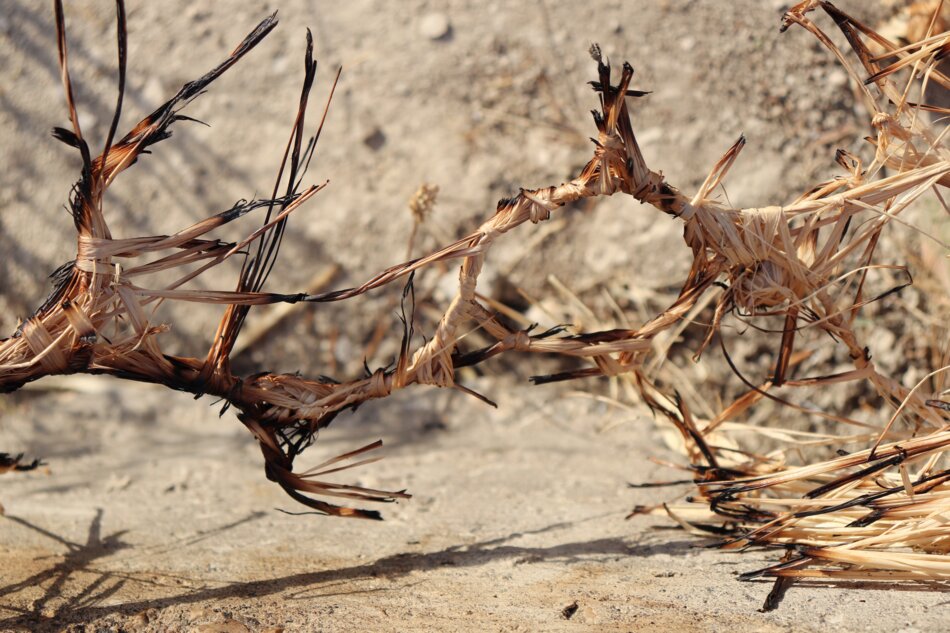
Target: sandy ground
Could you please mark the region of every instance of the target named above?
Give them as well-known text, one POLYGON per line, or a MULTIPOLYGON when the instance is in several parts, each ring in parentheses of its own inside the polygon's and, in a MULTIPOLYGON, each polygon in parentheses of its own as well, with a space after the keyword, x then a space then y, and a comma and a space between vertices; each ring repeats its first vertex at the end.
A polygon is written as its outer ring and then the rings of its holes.
MULTIPOLYGON (((212 403, 150 387, 90 378, 44 383, 0 400, 0 450, 43 457, 49 470, 2 478, 0 537, 0 630, 259 631, 439 630, 946 631, 946 586, 795 585, 776 612, 758 612, 771 585, 737 582, 734 574, 756 568, 766 558, 715 552, 658 517, 623 518, 633 506, 670 499, 676 490, 632 490, 626 483, 681 477, 649 458, 674 460, 648 413, 611 407, 570 390, 604 391, 601 384, 535 387, 490 372, 468 383, 499 402, 497 411, 461 395, 418 389, 341 418, 312 450, 315 460, 382 437, 386 459, 352 475, 363 485, 410 489, 412 500, 384 507, 384 523, 287 515, 302 510, 265 479, 252 437, 212 403)), ((124 128, 216 62, 263 16, 279 7, 282 26, 187 111, 213 127, 182 125, 114 189, 110 219, 116 235, 168 232, 268 189, 296 106, 305 26, 312 27, 322 67, 318 98, 324 97, 337 64, 346 67, 311 178, 332 183, 297 219, 274 290, 297 290, 331 267, 339 267, 333 286, 352 284, 404 258, 412 221, 405 202, 423 181, 441 187, 437 210, 418 235, 416 253, 464 232, 518 187, 560 183, 588 160, 593 73, 586 48, 596 40, 613 61, 630 60, 638 70, 636 86, 654 92, 638 102, 635 124, 649 160, 683 190, 695 188, 720 153, 744 131, 750 143, 727 188, 733 204, 753 205, 784 200, 829 171, 834 146, 855 147, 863 125, 845 78, 803 32, 777 33, 782 2, 438 2, 236 2, 129 2, 130 81, 124 128)), ((49 8, 24 1, 0 0, 0 329, 10 333, 45 293, 45 275, 71 256, 75 243, 63 205, 77 160, 47 134, 65 121, 49 8)), ((627 200, 565 210, 562 218, 500 246, 485 277, 496 297, 515 285, 537 296, 550 296, 549 273, 595 304, 603 289, 637 315, 668 297, 689 259, 673 222, 627 200)), ((356 375, 366 342, 382 318, 394 328, 395 288, 349 304, 301 311, 240 360, 246 368, 356 375)), ((112 14, 108 1, 69 2, 71 58, 82 120, 92 138, 105 135, 114 97, 112 14)), ((219 313, 192 308, 167 310, 169 349, 200 355, 219 313)), ((447 270, 424 278, 437 305, 454 273, 447 270)), ((845 9, 883 15, 878 4, 841 2, 845 9)), ((230 287, 232 270, 207 279, 208 287, 230 287)), ((369 363, 384 364, 390 349, 383 345, 369 363)))
POLYGON ((158 389, 103 382, 100 393, 21 397, 13 414, 6 416, 4 438, 47 458, 55 473, 6 478, 3 498, 8 514, 1 523, 0 630, 61 630, 66 623, 87 623, 89 630, 243 630, 229 618, 250 630, 325 631, 376 630, 807 631, 942 630, 947 594, 928 587, 794 586, 776 612, 758 613, 771 584, 737 582, 734 574, 757 567, 765 559, 718 552, 656 518, 623 519, 630 506, 652 500, 650 494, 626 488, 626 482, 668 478, 674 473, 647 462, 646 455, 670 458, 645 415, 614 424, 619 414, 580 397, 551 400, 543 388, 506 394, 497 410, 431 390, 388 407, 370 407, 326 437, 325 451, 339 451, 369 436, 387 439, 386 460, 363 471, 362 485, 409 486, 414 499, 384 508, 384 523, 286 515, 276 510, 300 511, 260 473, 258 453, 241 427, 185 396, 171 398, 158 389), (67 415, 72 424, 54 425, 42 421, 67 415), (129 404, 123 411, 101 405, 121 400, 129 404), (567 620, 563 610, 577 603, 576 612, 567 620), (450 408, 452 413, 433 417, 430 411, 450 408))

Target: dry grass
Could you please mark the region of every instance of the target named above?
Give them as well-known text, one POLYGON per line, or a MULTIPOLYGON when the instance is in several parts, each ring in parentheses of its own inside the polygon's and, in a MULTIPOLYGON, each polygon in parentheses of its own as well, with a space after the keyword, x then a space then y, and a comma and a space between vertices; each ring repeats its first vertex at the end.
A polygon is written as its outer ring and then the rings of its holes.
MULTIPOLYGON (((946 355, 917 385, 903 385, 877 368, 854 324, 866 304, 893 300, 894 291, 872 294, 867 289, 876 276, 907 274, 905 267, 878 262, 875 255, 883 233, 923 196, 934 196, 946 210, 940 189, 950 183, 946 127, 929 121, 948 112, 922 102, 929 86, 950 86, 937 66, 950 49, 950 34, 927 28, 918 42, 900 47, 826 2, 807 0, 786 13, 785 26, 798 25, 815 35, 846 67, 870 116, 868 140, 875 152, 868 164, 842 150, 836 158, 844 173, 783 206, 737 209, 719 202, 714 195, 745 143, 741 138, 726 153, 693 196, 683 194, 650 169, 636 141, 627 98, 645 94, 631 88, 633 69, 625 63, 615 84, 611 68, 594 46, 600 109, 594 113, 597 134, 593 157, 575 179, 557 186, 523 191, 500 202, 494 214, 469 235, 425 256, 389 268, 356 288, 281 296, 263 291, 291 214, 323 187, 302 185, 327 109, 309 139, 305 134, 308 97, 317 72, 309 44, 300 105, 271 198, 237 205, 172 235, 112 239, 102 196, 114 179, 168 133, 182 109, 277 25, 274 15, 262 22, 220 66, 188 85, 114 144, 122 97, 101 156, 93 158, 73 107, 61 5, 56 3, 60 61, 73 130, 58 129, 57 137, 81 153, 84 167, 70 203, 79 239, 76 260, 58 270, 53 295, 9 338, 0 341, 0 391, 11 391, 43 376, 88 372, 165 385, 173 389, 223 398, 260 443, 267 475, 301 503, 329 514, 378 519, 378 512, 336 506, 316 496, 383 502, 409 495, 331 483, 327 476, 375 460, 363 457, 379 441, 297 472, 293 462, 340 412, 414 384, 454 388, 483 398, 458 382, 458 370, 508 352, 556 354, 582 359, 585 368, 534 379, 538 383, 597 376, 618 376, 680 432, 697 488, 692 502, 667 511, 686 528, 727 535, 726 547, 772 546, 786 552, 781 562, 750 576, 912 579, 950 578, 950 467, 950 408, 940 390, 946 383, 946 355), (677 298, 662 312, 638 326, 583 333, 509 329, 477 291, 478 277, 493 244, 524 224, 543 222, 566 203, 615 194, 628 195, 680 220, 694 262, 677 298), (405 285, 402 310, 405 328, 396 363, 347 382, 285 374, 233 375, 230 363, 247 314, 253 304, 343 301, 397 281, 405 285), (653 377, 674 333, 708 304, 714 312, 697 357, 715 340, 748 392, 713 415, 694 413, 679 394, 690 385, 660 384, 653 377), (163 301, 193 301, 226 305, 211 347, 203 357, 175 357, 162 352, 155 310, 163 301), (458 291, 425 343, 415 348, 412 276, 416 270, 461 259, 458 291), (722 327, 729 320, 759 329, 773 341, 774 361, 770 375, 746 378, 731 359, 722 327), (795 394, 859 382, 871 386, 880 404, 873 415, 815 409, 795 394), (828 422, 831 431, 797 431, 743 422, 750 410, 768 401, 828 422), (846 351, 852 367, 832 374, 799 377, 796 372, 817 337, 846 351), (235 290, 191 291, 186 283, 234 256, 244 261, 235 290), (216 228, 263 209, 261 226, 234 245, 208 236, 216 228), (853 54, 842 52, 808 14, 822 10, 847 39, 853 54), (476 350, 463 350, 462 338, 479 329, 496 342, 476 350), (762 455, 750 449, 749 434, 768 436, 781 446, 762 455), (149 274, 178 270, 177 282, 149 288, 149 274), (827 460, 828 448, 858 447, 827 460)), ((118 2, 120 96, 125 66, 124 9, 118 2)), ((949 246, 934 236, 929 260, 945 263, 949 246)))

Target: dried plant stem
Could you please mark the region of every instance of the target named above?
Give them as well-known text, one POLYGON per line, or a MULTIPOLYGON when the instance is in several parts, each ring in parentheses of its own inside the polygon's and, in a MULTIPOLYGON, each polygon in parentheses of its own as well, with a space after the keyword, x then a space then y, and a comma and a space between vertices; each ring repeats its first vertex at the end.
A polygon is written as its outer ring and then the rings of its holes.
MULTIPOLYGON (((333 505, 316 497, 389 502, 409 495, 332 483, 325 476, 374 460, 361 457, 380 442, 358 448, 304 472, 294 472, 294 461, 340 412, 417 383, 471 391, 457 382, 457 370, 508 352, 559 354, 586 360, 584 368, 534 379, 538 383, 598 376, 626 376, 644 402, 667 417, 682 437, 698 489, 693 503, 665 509, 683 526, 730 533, 729 548, 751 544, 792 548, 797 553, 750 577, 947 578, 950 504, 950 412, 922 389, 909 389, 879 371, 854 327, 860 308, 887 296, 867 297, 866 280, 880 270, 907 271, 873 260, 883 231, 924 194, 950 184, 950 160, 945 131, 935 130, 919 112, 941 109, 908 101, 911 85, 947 81, 935 67, 950 46, 950 34, 928 35, 918 45, 899 48, 825 1, 806 0, 786 13, 785 28, 796 23, 809 31, 838 58, 858 85, 868 111, 875 154, 869 166, 843 150, 836 157, 846 176, 819 184, 791 204, 742 209, 728 207, 712 197, 746 144, 740 138, 715 165, 698 191, 689 198, 648 167, 634 134, 627 98, 646 94, 630 88, 634 69, 625 63, 615 85, 610 66, 594 46, 600 109, 593 114, 597 131, 593 156, 578 176, 560 185, 520 192, 499 202, 494 214, 470 234, 430 254, 386 269, 355 288, 281 295, 264 291, 291 214, 323 188, 301 184, 327 112, 310 138, 304 136, 308 97, 317 71, 309 40, 299 108, 271 198, 240 203, 173 235, 118 239, 111 237, 103 208, 104 190, 149 147, 164 139, 184 106, 260 41, 277 24, 274 15, 262 22, 222 64, 183 89, 113 145, 111 133, 100 157, 92 158, 75 116, 60 2, 56 6, 61 68, 73 131, 57 129, 58 138, 81 152, 84 167, 70 204, 77 230, 77 258, 57 271, 54 293, 11 337, 0 341, 0 391, 11 391, 41 377, 59 374, 100 373, 223 398, 260 443, 267 476, 304 504, 328 514, 378 519, 377 512, 333 505), (674 303, 640 326, 570 335, 557 328, 538 333, 507 328, 477 290, 478 279, 492 246, 510 232, 547 219, 569 203, 620 193, 679 219, 694 261, 674 303), (347 382, 271 373, 235 377, 230 366, 248 312, 253 305, 347 300, 397 281, 403 282, 404 331, 396 365, 347 382), (697 357, 717 338, 727 360, 749 391, 715 415, 696 416, 674 390, 651 379, 669 347, 656 337, 677 329, 708 302, 715 312, 697 357), (783 450, 760 456, 744 449, 736 434, 754 432, 781 439, 792 449, 834 444, 835 435, 753 427, 737 418, 766 399, 849 427, 847 439, 867 448, 793 467, 783 450), (175 357, 162 353, 159 339, 166 327, 151 324, 146 307, 167 300, 223 304, 227 308, 204 358, 175 357), (460 259, 458 290, 426 342, 414 348, 412 274, 431 265, 460 259), (795 404, 782 393, 866 380, 884 404, 878 423, 795 404), (731 359, 720 326, 732 317, 774 335, 773 375, 747 379, 731 359), (792 373, 809 352, 795 348, 807 330, 822 332, 848 352, 854 368, 825 376, 795 377, 792 373), (245 260, 235 290, 191 290, 185 284, 235 255, 245 260), (261 226, 235 245, 207 237, 213 230, 258 209, 264 210, 261 226), (861 65, 855 65, 807 15, 821 8, 846 36, 861 65), (457 343, 472 329, 481 329, 496 342, 482 349, 464 352, 457 343), (177 269, 181 277, 164 287, 148 288, 143 280, 154 272, 177 269), (894 408, 909 424, 885 423, 894 408), (864 37, 886 51, 873 56, 864 37), (893 81, 907 75, 903 90, 893 81)), ((124 82, 124 11, 119 1, 120 87, 124 82)))

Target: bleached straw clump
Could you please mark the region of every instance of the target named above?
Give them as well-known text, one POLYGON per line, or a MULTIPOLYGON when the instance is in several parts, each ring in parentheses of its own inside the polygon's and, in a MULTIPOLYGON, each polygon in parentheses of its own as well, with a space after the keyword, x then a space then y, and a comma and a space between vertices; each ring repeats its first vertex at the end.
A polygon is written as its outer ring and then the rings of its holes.
MULTIPOLYGON (((943 3, 935 3, 927 32, 919 42, 900 47, 825 1, 809 0, 787 12, 783 26, 799 25, 811 32, 840 60, 856 83, 869 112, 873 161, 864 167, 857 158, 839 150, 838 161, 849 175, 818 186, 790 205, 762 210, 696 212, 700 226, 687 227, 686 236, 694 251, 707 253, 707 269, 729 277, 707 343, 725 315, 739 310, 750 324, 764 316, 784 316, 774 374, 758 383, 711 420, 693 419, 694 441, 705 446, 710 459, 693 459, 698 489, 690 502, 665 509, 687 529, 731 535, 722 545, 727 548, 777 547, 785 551, 782 562, 743 576, 744 580, 763 577, 904 581, 950 578, 950 409, 945 392, 934 390, 950 366, 931 367, 916 385, 905 386, 880 372, 854 329, 861 306, 888 296, 866 296, 865 280, 877 270, 903 268, 874 262, 875 251, 884 230, 921 197, 931 194, 948 210, 940 189, 950 184, 950 158, 943 119, 950 111, 916 101, 933 86, 950 87, 938 64, 950 49, 950 33, 934 33, 943 3), (821 411, 795 404, 774 393, 779 386, 811 391, 853 381, 866 381, 880 397, 879 419, 857 420, 851 412, 821 411), (849 352, 854 368, 831 375, 790 379, 796 333, 818 327, 849 352), (766 398, 836 423, 844 432, 810 432, 752 426, 741 421, 746 412, 766 398), (818 8, 831 17, 854 51, 856 66, 807 15, 818 8), (750 432, 781 439, 782 448, 763 455, 744 451, 750 432), (833 447, 863 445, 863 449, 841 452, 832 459, 814 459, 833 447)), ((948 254, 947 245, 927 235, 948 254)))

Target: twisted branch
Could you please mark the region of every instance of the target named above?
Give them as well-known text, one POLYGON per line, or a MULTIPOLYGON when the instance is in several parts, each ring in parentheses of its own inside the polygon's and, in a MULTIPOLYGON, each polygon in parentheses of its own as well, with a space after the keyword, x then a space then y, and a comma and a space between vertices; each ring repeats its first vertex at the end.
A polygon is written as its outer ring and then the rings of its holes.
MULTIPOLYGON (((261 445, 267 475, 298 501, 326 514, 378 519, 380 513, 336 505, 315 497, 387 502, 410 495, 328 482, 325 476, 375 460, 361 457, 381 444, 375 441, 304 472, 294 472, 294 461, 340 412, 416 384, 459 388, 455 371, 508 352, 558 354, 585 359, 587 368, 534 379, 538 383, 597 376, 621 376, 635 386, 646 403, 663 413, 682 434, 705 508, 686 524, 711 527, 726 521, 740 543, 824 543, 763 573, 785 576, 821 559, 843 573, 857 560, 829 551, 821 523, 872 505, 874 517, 860 520, 885 526, 875 538, 895 531, 881 518, 900 508, 900 521, 938 532, 949 543, 946 527, 933 528, 934 508, 945 511, 949 478, 939 464, 950 444, 950 412, 918 389, 908 389, 879 372, 854 329, 855 316, 866 302, 865 285, 883 229, 925 193, 950 183, 950 156, 943 137, 920 114, 940 108, 912 103, 892 79, 905 70, 911 82, 948 81, 935 67, 950 45, 950 35, 928 37, 915 47, 898 48, 827 2, 807 0, 786 14, 784 26, 802 25, 833 51, 859 84, 871 117, 875 156, 869 166, 843 150, 836 156, 846 175, 819 185, 788 205, 734 210, 712 197, 746 143, 740 138, 716 164, 696 194, 688 198, 648 167, 634 134, 628 100, 647 94, 631 88, 633 67, 623 63, 618 82, 596 46, 591 49, 599 77, 591 83, 599 98, 593 156, 577 177, 561 185, 525 191, 499 202, 494 214, 472 233, 426 256, 388 268, 357 287, 318 294, 277 294, 263 291, 291 214, 323 188, 302 184, 328 110, 311 137, 304 135, 308 100, 317 69, 309 33, 300 103, 271 197, 237 204, 173 235, 116 239, 111 236, 103 207, 105 189, 148 148, 168 137, 183 108, 275 28, 276 15, 263 20, 220 66, 190 83, 113 145, 122 99, 125 63, 125 7, 118 1, 120 99, 102 155, 93 159, 75 115, 61 2, 55 3, 60 60, 72 130, 57 128, 55 136, 80 152, 84 166, 69 203, 77 231, 77 257, 54 273, 55 287, 48 300, 9 337, 0 341, 0 391, 12 391, 43 376, 86 372, 161 384, 177 390, 223 398, 261 445), (507 328, 476 295, 478 278, 492 245, 522 225, 543 222, 568 203, 621 193, 679 219, 694 262, 677 298, 668 308, 639 327, 567 335, 557 328, 536 334, 507 328), (251 306, 281 302, 320 303, 347 300, 397 281, 406 282, 406 300, 416 271, 449 260, 460 260, 459 288, 427 342, 414 349, 410 308, 396 365, 347 382, 272 373, 235 376, 229 358, 251 306), (713 320, 696 354, 702 353, 732 314, 751 322, 779 316, 774 373, 756 385, 744 379, 752 390, 710 420, 694 416, 677 395, 652 382, 644 369, 657 335, 675 326, 705 298, 714 284, 726 289, 716 297, 713 320), (848 424, 870 426, 867 449, 838 459, 791 469, 780 457, 762 457, 722 447, 737 418, 765 397, 848 424), (913 433, 856 421, 795 405, 769 392, 776 387, 807 388, 866 379, 883 401, 914 422, 913 433), (163 354, 159 336, 168 328, 151 323, 150 307, 167 300, 225 304, 227 308, 204 358, 163 354), (811 328, 825 332, 849 351, 855 369, 829 377, 793 378, 797 334, 811 328), (235 290, 189 290, 187 283, 235 255, 244 261, 235 290), (855 67, 806 14, 820 8, 830 15, 856 52, 862 68, 855 67), (213 230, 264 208, 262 225, 238 243, 228 243, 209 237, 213 230), (480 327, 497 342, 481 350, 462 352, 457 345, 464 330, 480 327), (901 477, 884 495, 902 502, 883 508, 868 490, 879 477, 901 477), (148 288, 149 274, 201 264, 164 287, 148 288), (862 36, 885 48, 885 57, 874 57, 862 36), (771 505, 788 502, 792 511, 774 511, 771 505), (911 478, 906 469, 911 462, 920 466, 911 478), (882 69, 882 58, 897 59, 882 69)), ((880 542, 843 537, 840 528, 832 539, 853 549, 880 547, 880 542)), ((928 559, 929 570, 945 568, 928 559)))

